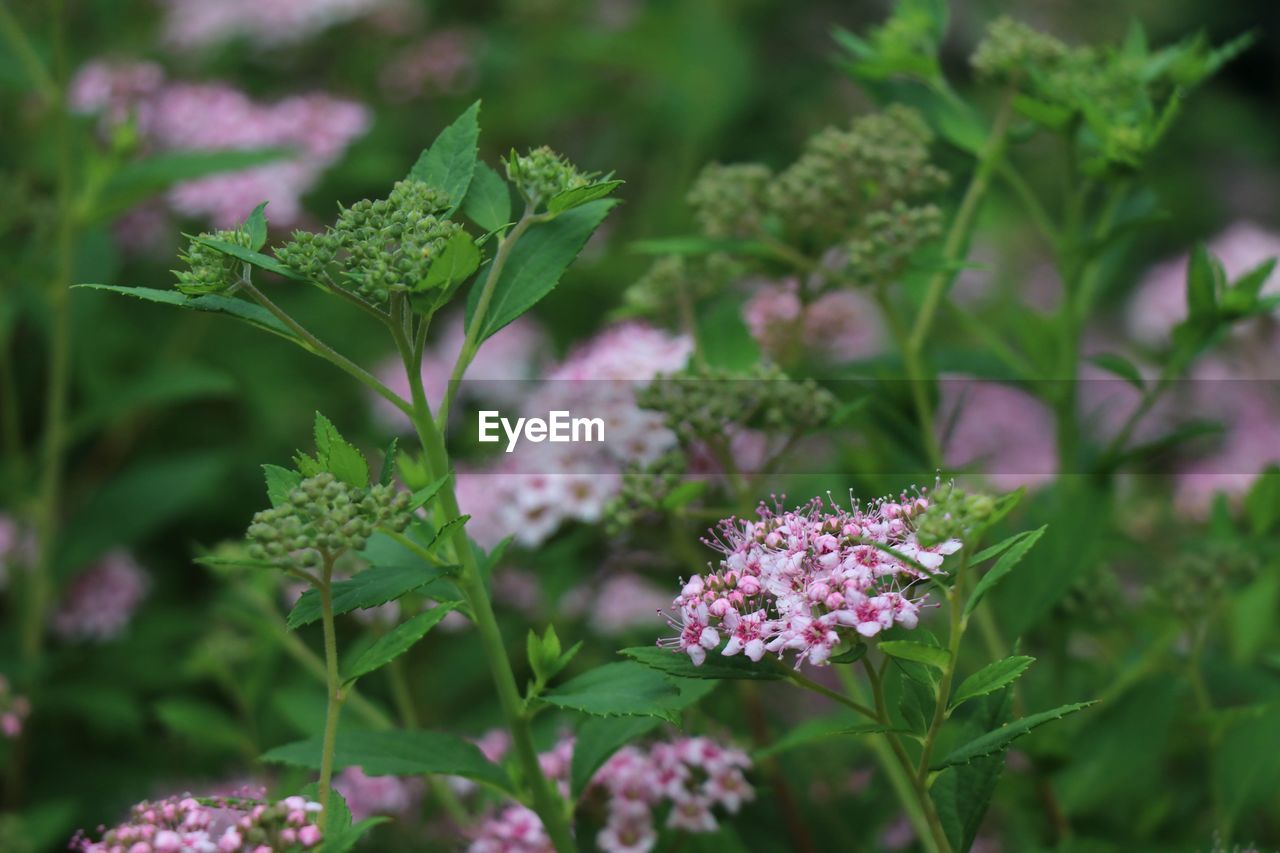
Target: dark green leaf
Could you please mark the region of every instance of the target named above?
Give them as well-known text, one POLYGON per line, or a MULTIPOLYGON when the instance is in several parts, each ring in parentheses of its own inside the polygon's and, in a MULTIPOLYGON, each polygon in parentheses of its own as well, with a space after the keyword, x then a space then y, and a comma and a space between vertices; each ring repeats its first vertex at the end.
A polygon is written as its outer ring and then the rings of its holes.
POLYGON ((689 480, 676 485, 662 500, 661 505, 664 510, 673 511, 678 510, 690 504, 704 493, 707 489, 709 484, 704 480, 689 480))
MULTIPOLYGON (((419 563, 412 565, 394 565, 378 566, 359 573, 349 579, 333 583, 333 604, 335 614, 341 614, 354 610, 375 607, 402 596, 450 573, 449 568, 431 567, 419 563)), ((296 628, 318 620, 322 614, 319 594, 314 590, 308 590, 301 596, 288 617, 288 627, 296 628)))
MULTIPOLYGON (((953 849, 959 853, 970 849, 983 820, 1005 764, 1004 753, 1000 752, 959 766, 948 768, 936 777, 929 793, 935 804, 942 824, 953 849)), ((976 712, 960 724, 959 735, 964 740, 970 740, 1007 722, 1012 710, 1012 692, 1007 690, 979 702, 976 712)))
POLYGON ((1018 565, 1026 554, 1039 540, 1047 527, 1042 527, 1037 530, 1026 532, 1002 554, 993 567, 988 570, 980 579, 965 606, 964 614, 968 615, 976 608, 985 594, 1018 565))
MULTIPOLYGON (((337 737, 334 758, 335 770, 358 765, 366 774, 407 776, 434 774, 459 776, 483 783, 508 793, 515 793, 511 781, 505 770, 487 760, 475 744, 450 734, 420 730, 380 731, 340 730, 337 737)), ((263 762, 293 765, 313 770, 320 769, 321 738, 316 737, 274 748, 260 757, 263 762)))
POLYGON ((123 294, 147 301, 178 307, 228 315, 291 340, 297 340, 293 333, 282 322, 261 306, 239 299, 211 294, 195 297, 189 297, 175 290, 95 284, 79 284, 76 288, 99 290, 123 294))
POLYGON ((288 501, 290 493, 301 483, 302 477, 299 472, 271 464, 263 464, 262 468, 265 476, 268 499, 273 507, 280 506, 288 501))
POLYGON ((618 187, 622 185, 625 181, 617 180, 608 180, 563 191, 554 196, 549 200, 547 208, 550 213, 559 214, 580 206, 592 201, 607 197, 618 187))
POLYGON ((879 733, 890 731, 888 727, 860 722, 863 718, 851 713, 846 713, 806 720, 786 729, 785 733, 768 745, 754 751, 753 756, 757 761, 801 747, 828 740, 840 736, 852 736, 879 733))
POLYGON ((352 662, 342 678, 346 684, 380 668, 406 652, 457 606, 454 602, 445 602, 416 615, 379 638, 352 662))
POLYGON ((380 485, 388 485, 393 481, 395 472, 398 455, 398 438, 392 438, 384 454, 383 464, 380 473, 378 481, 380 485))
MULTIPOLYGON (((516 242, 495 284, 479 336, 481 342, 530 309, 553 289, 616 202, 603 198, 560 215, 550 222, 543 222, 530 227, 516 242)), ((470 290, 467 305, 467 323, 469 328, 480 297, 483 282, 477 282, 470 290)))
POLYGON ((268 221, 265 215, 265 209, 268 203, 264 201, 255 208, 245 222, 244 229, 250 239, 250 248, 255 251, 260 251, 266 243, 268 235, 268 221))
POLYGON ((944 671, 950 661, 950 655, 946 650, 936 646, 913 641, 896 640, 878 642, 878 650, 893 657, 924 664, 944 671))
POLYGON ((477 162, 473 179, 462 206, 463 212, 468 218, 486 232, 495 232, 510 224, 512 211, 510 191, 506 183, 498 173, 482 162, 477 162))
POLYGON ((481 257, 480 252, 473 240, 465 232, 459 231, 452 236, 428 269, 426 278, 417 289, 424 290, 445 289, 465 280, 473 274, 480 265, 481 257))
POLYGON ((939 770, 947 767, 965 764, 973 760, 1003 750, 1011 743, 1041 725, 1061 718, 1089 707, 1096 703, 1091 701, 1066 705, 1047 711, 1021 718, 978 737, 955 749, 942 759, 931 766, 931 770, 939 770))
POLYGON ((334 425, 318 411, 315 415, 314 431, 318 462, 323 469, 333 474, 336 479, 354 488, 361 489, 369 485, 369 471, 367 462, 359 450, 345 440, 334 425))
POLYGON ((1210 254, 1203 244, 1197 244, 1191 255, 1188 267, 1186 287, 1187 301, 1190 317, 1193 321, 1216 316, 1217 295, 1222 292, 1225 277, 1220 262, 1210 254))
POLYGON ((1034 662, 1035 658, 1027 656, 1012 656, 986 665, 962 681, 951 701, 951 708, 955 708, 965 701, 994 692, 1013 682, 1034 662))
POLYGON ((478 116, 481 102, 476 101, 456 120, 442 131, 428 149, 424 151, 410 172, 409 177, 447 194, 450 201, 450 213, 459 207, 467 195, 476 169, 479 131, 478 116))
POLYGON ((1143 378, 1137 367, 1130 361, 1119 355, 1110 353, 1103 353, 1091 357, 1087 360, 1102 369, 1126 381, 1141 391, 1146 387, 1143 378))
POLYGON ((205 150, 185 150, 162 152, 147 158, 126 164, 114 172, 103 188, 99 202, 92 214, 96 217, 106 218, 126 210, 175 184, 219 173, 243 170, 293 156, 295 152, 282 148, 267 149, 205 150))
POLYGON ((645 666, 666 674, 683 678, 737 680, 778 680, 786 677, 779 668, 768 663, 753 662, 744 656, 724 656, 716 652, 710 652, 702 666, 695 666, 687 655, 654 646, 642 646, 623 649, 619 653, 645 666))
POLYGON ((847 649, 832 656, 829 660, 831 663, 848 664, 852 664, 861 660, 866 654, 869 648, 866 643, 859 641, 847 649))
POLYGON ((230 242, 202 235, 197 235, 193 239, 200 244, 243 261, 253 266, 278 275, 291 280, 303 282, 308 281, 306 277, 272 257, 230 242))
POLYGON ((599 716, 655 716, 675 722, 673 705, 679 694, 677 687, 660 673, 634 662, 606 664, 581 674, 543 695, 543 700, 557 707, 599 716))

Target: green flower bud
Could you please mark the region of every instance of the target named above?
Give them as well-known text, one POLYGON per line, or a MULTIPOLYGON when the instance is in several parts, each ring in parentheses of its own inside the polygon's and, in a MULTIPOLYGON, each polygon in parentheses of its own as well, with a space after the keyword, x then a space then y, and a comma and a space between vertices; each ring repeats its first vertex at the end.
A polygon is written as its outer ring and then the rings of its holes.
POLYGON ((505 162, 507 176, 523 197, 534 207, 547 201, 561 192, 589 184, 591 177, 581 172, 565 158, 544 145, 523 155, 512 152, 505 162))

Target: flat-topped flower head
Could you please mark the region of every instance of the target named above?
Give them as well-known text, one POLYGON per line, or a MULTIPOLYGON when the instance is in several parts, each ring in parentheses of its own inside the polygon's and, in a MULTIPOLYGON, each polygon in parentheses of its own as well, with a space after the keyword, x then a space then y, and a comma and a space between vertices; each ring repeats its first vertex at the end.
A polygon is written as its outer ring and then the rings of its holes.
POLYGON ((920 540, 916 527, 929 511, 930 500, 923 492, 846 508, 816 500, 787 512, 761 504, 755 520, 732 518, 722 521, 707 544, 723 555, 707 575, 690 577, 673 603, 669 622, 678 635, 659 641, 659 645, 688 655, 696 666, 717 650, 724 656, 743 654, 755 662, 769 654, 782 658, 792 653, 797 664, 824 665, 842 642, 872 637, 893 626, 915 628, 925 596, 910 592, 917 581, 942 571, 944 560, 962 547, 958 538, 920 540))

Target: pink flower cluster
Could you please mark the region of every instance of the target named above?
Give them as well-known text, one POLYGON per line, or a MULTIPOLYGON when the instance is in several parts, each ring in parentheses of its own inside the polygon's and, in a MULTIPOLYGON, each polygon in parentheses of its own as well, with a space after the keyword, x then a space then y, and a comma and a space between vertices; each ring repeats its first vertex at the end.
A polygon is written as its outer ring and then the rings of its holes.
POLYGON ((872 637, 896 624, 914 629, 925 596, 909 597, 912 583, 941 569, 945 557, 962 547, 958 539, 926 547, 917 542, 911 519, 930 505, 923 493, 846 509, 815 500, 792 511, 776 511, 761 504, 756 521, 731 518, 720 523, 716 536, 707 543, 724 555, 716 572, 690 578, 672 604, 676 615, 667 617, 678 636, 660 641, 658 645, 688 654, 695 665, 702 665, 709 651, 722 647, 722 656, 744 654, 753 661, 794 651, 797 665, 826 663, 847 628, 860 638, 872 637))
MULTIPOLYGON (((746 753, 704 737, 684 737, 643 747, 627 746, 613 755, 593 776, 583 798, 602 801, 606 820, 595 840, 598 847, 607 853, 644 853, 654 848, 657 840, 656 813, 666 809, 666 827, 693 833, 713 833, 719 826, 714 808, 735 814, 756 795, 744 773, 753 764, 746 753)), ((537 814, 523 806, 512 804, 478 825, 469 853, 548 853, 554 849, 537 814)), ((567 794, 567 781, 573 753, 573 739, 565 738, 550 752, 539 757, 544 771, 567 794)))
POLYGON ((294 795, 274 804, 249 804, 233 800, 219 800, 207 805, 189 795, 135 805, 127 821, 111 829, 100 828, 102 840, 92 842, 82 834, 73 839, 70 849, 87 853, 268 853, 314 849, 324 840, 315 820, 321 808, 319 804, 294 795))
POLYGON ((148 576, 130 554, 118 548, 106 554, 99 561, 77 576, 65 592, 52 621, 53 631, 65 641, 90 641, 103 642, 116 638, 122 633, 145 596, 148 588, 148 576))
POLYGON ((334 778, 333 789, 342 795, 355 822, 376 815, 405 816, 412 811, 422 795, 421 780, 389 776, 368 776, 358 767, 348 767, 334 778))
POLYGON ((580 347, 549 372, 520 407, 522 414, 545 418, 548 412, 560 410, 603 419, 605 442, 594 444, 538 444, 521 446, 490 467, 458 472, 458 492, 463 511, 473 516, 469 528, 481 545, 490 545, 509 535, 528 548, 547 540, 565 521, 598 521, 608 500, 615 494, 625 464, 650 462, 677 444, 675 436, 665 427, 662 414, 639 408, 634 397, 636 387, 685 366, 693 346, 687 337, 672 335, 637 321, 611 327, 580 347))
POLYGON ((318 93, 294 96, 272 103, 257 103, 241 91, 220 83, 187 83, 167 81, 160 67, 147 63, 112 64, 98 61, 83 66, 71 84, 70 103, 78 112, 101 114, 108 128, 132 116, 144 145, 153 151, 291 149, 298 153, 263 165, 180 183, 168 191, 168 203, 179 214, 205 220, 222 229, 238 226, 260 201, 270 201, 269 215, 274 225, 297 225, 303 216, 301 198, 326 168, 337 160, 353 140, 367 131, 371 119, 361 104, 318 93))
POLYGON ((753 338, 770 355, 785 362, 794 357, 807 354, 827 362, 846 362, 875 355, 882 350, 884 341, 880 319, 873 303, 861 294, 850 291, 833 291, 820 296, 807 305, 801 300, 798 281, 790 280, 778 283, 768 283, 758 288, 743 307, 743 318, 753 338))
POLYGON ((1049 485, 1058 474, 1058 466, 1054 416, 1050 408, 1029 392, 1009 384, 957 375, 940 377, 940 400, 937 429, 947 467, 956 470, 978 468, 993 488, 1003 491, 1024 487, 1032 490, 1049 485))
POLYGON ((164 25, 166 40, 177 50, 205 48, 235 39, 243 39, 258 47, 271 47, 302 42, 334 26, 365 16, 389 4, 389 0, 219 0, 213 3, 202 0, 163 0, 166 10, 164 25))
POLYGON ((24 721, 30 715, 30 704, 28 699, 24 696, 12 694, 8 679, 0 673, 0 736, 11 739, 16 737, 21 733, 24 721))

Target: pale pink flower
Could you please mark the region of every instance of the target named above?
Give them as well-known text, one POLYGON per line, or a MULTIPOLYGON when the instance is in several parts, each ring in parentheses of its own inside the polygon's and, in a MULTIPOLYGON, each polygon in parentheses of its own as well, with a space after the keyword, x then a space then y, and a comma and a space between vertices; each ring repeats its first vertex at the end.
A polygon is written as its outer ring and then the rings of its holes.
POLYGON ((31 710, 29 700, 24 696, 12 693, 8 680, 4 675, 0 673, 0 737, 11 739, 18 737, 22 730, 24 722, 29 715, 31 710))
POLYGON ((846 362, 875 355, 882 350, 884 342, 882 322, 874 304, 864 296, 852 291, 834 291, 821 295, 806 305, 801 298, 798 281, 788 280, 777 283, 766 283, 757 288, 743 308, 744 320, 753 337, 764 351, 779 359, 788 362, 794 355, 807 354, 824 362, 846 362))
POLYGON ((1027 392, 1005 383, 952 375, 940 379, 941 402, 939 407, 938 426, 947 468, 956 469, 976 468, 995 489, 1005 491, 1024 486, 1032 490, 1048 485, 1058 473, 1056 443, 1056 423, 1049 408, 1027 392))
POLYGON ((305 41, 330 28, 373 13, 388 4, 390 0, 217 0, 213 3, 202 0, 162 0, 166 10, 163 26, 166 40, 175 51, 183 51, 214 46, 224 42, 239 39, 261 48, 275 47, 305 41))
POLYGON ((333 788, 341 794, 351 813, 353 820, 358 821, 374 815, 406 816, 412 811, 422 794, 421 780, 391 776, 368 776, 360 767, 348 767, 333 779, 333 788))
POLYGON ((59 637, 68 642, 81 641, 103 642, 116 638, 122 633, 145 596, 149 585, 148 576, 128 552, 118 549, 107 553, 96 563, 77 576, 65 592, 52 620, 52 629, 59 637))
POLYGON ((380 73, 379 82, 383 91, 391 100, 408 101, 436 94, 457 94, 473 87, 477 83, 476 51, 477 36, 459 29, 444 29, 430 34, 424 39, 396 54, 380 73))

